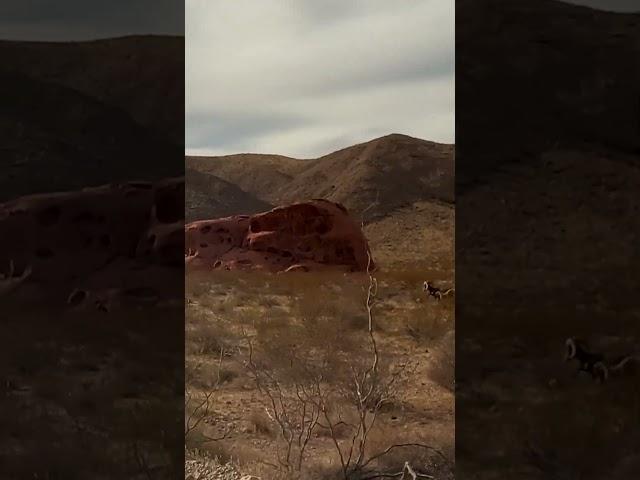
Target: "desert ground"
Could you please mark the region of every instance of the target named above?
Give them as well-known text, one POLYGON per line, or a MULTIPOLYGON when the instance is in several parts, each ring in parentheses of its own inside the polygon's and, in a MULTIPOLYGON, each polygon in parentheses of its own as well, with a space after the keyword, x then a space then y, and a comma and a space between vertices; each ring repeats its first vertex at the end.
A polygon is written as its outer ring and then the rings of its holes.
POLYGON ((64 302, 38 300, 28 302, 3 298, 1 337, 7 340, 1 352, 0 383, 0 466, 3 478, 9 480, 29 478, 101 479, 124 478, 178 478, 182 469, 182 457, 175 458, 172 452, 180 452, 183 439, 180 424, 167 429, 167 420, 180 411, 183 378, 181 366, 182 350, 176 348, 177 322, 183 315, 180 301, 174 307, 130 306, 108 314, 94 309, 71 311, 64 302))
MULTIPOLYGON (((114 253, 113 230, 124 224, 134 202, 93 204, 79 201, 78 222, 73 222, 63 208, 64 227, 54 226, 63 193, 118 182, 142 183, 185 174, 182 162, 184 130, 184 39, 180 37, 137 36, 84 42, 29 42, 0 40, 0 51, 6 60, 0 68, 0 86, 9 94, 0 117, 3 173, 0 177, 0 419, 0 478, 10 480, 27 478, 104 479, 180 478, 183 468, 182 396, 183 392, 183 274, 180 244, 178 268, 166 268, 133 259, 130 250, 123 257, 114 253), (17 199, 35 194, 53 195, 43 208, 46 232, 34 230, 30 219, 43 217, 17 199), (95 308, 93 294, 122 287, 132 292, 107 311, 95 308), (72 308, 66 301, 77 287, 92 292, 87 305, 72 308), (14 284, 28 266, 33 270, 24 283, 14 284), (112 213, 116 217, 113 223, 102 221, 112 213), (83 238, 84 248, 75 241, 83 238)), ((172 206, 184 213, 184 195, 172 206)), ((135 226, 147 222, 137 218, 135 226)))
POLYGON ((186 277, 186 439, 187 473, 196 478, 238 478, 242 475, 254 475, 262 479, 297 478, 313 479, 373 478, 402 471, 406 461, 416 472, 451 479, 454 460, 454 296, 447 296, 440 302, 423 294, 422 282, 428 279, 445 288, 453 287, 453 206, 435 201, 422 201, 367 224, 365 229, 378 269, 369 276, 365 273, 294 273, 275 275, 244 272, 192 273, 186 277), (379 362, 374 379, 363 380, 363 387, 374 386, 376 400, 360 407, 353 379, 367 374, 377 351, 379 362), (372 280, 378 283, 377 294, 370 304, 375 349, 370 337, 366 295, 372 280), (370 428, 363 443, 358 424, 370 428))
POLYGON ((595 351, 609 357, 638 353, 640 311, 637 306, 638 276, 638 152, 639 15, 608 12, 557 1, 460 0, 456 2, 456 104, 456 121, 462 133, 456 137, 456 274, 457 280, 456 421, 457 477, 467 479, 638 479, 638 375, 629 370, 601 385, 578 373, 576 363, 564 363, 565 340, 572 335, 583 339, 595 351))
POLYGON ((605 156, 593 151, 557 149, 544 153, 536 164, 511 165, 494 174, 492 180, 459 198, 459 218, 466 235, 457 239, 457 282, 459 298, 458 313, 465 322, 459 323, 456 366, 457 474, 460 478, 489 479, 510 478, 543 479, 634 479, 640 469, 638 450, 640 391, 638 387, 638 319, 640 314, 635 297, 638 259, 633 250, 638 238, 636 187, 640 172, 627 155, 610 153, 605 156), (592 350, 610 358, 635 354, 636 360, 601 385, 579 370, 576 362, 564 362, 566 338, 575 336, 586 342, 592 350), (482 212, 472 218, 466 215, 479 211, 473 205, 482 205, 482 212))
POLYGON ((183 216, 184 180, 179 178, 158 185, 138 182, 77 191, 28 196, 0 205, 0 312, 1 321, 0 378, 0 477, 9 480, 27 478, 177 478, 183 470, 182 398, 184 379, 184 323, 183 216))

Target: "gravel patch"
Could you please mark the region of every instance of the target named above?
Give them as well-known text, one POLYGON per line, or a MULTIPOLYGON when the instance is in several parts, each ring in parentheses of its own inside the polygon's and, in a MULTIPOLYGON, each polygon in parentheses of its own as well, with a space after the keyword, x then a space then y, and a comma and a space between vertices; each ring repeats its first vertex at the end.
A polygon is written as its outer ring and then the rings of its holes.
POLYGON ((221 465, 216 462, 204 459, 198 459, 196 460, 187 460, 185 463, 185 480, 243 480, 243 477, 232 465, 228 464, 221 465))

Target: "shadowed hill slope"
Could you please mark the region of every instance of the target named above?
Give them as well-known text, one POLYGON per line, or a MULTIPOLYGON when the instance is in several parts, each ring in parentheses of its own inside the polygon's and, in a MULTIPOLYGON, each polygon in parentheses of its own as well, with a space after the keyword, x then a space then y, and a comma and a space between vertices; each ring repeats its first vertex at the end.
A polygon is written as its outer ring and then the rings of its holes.
POLYGON ((237 186, 246 192, 250 192, 255 196, 271 203, 278 203, 278 192, 292 181, 296 173, 304 169, 306 165, 305 161, 277 155, 245 154, 238 154, 215 157, 200 157, 186 156, 186 168, 205 173, 214 175, 237 186))
POLYGON ((179 160, 183 154, 183 107, 184 81, 182 61, 183 39, 176 37, 127 37, 117 39, 86 42, 53 43, 0 41, 0 53, 4 61, 0 68, 0 89, 5 93, 0 111, 0 166, 7 174, 0 176, 0 201, 28 194, 73 190, 84 187, 129 180, 156 180, 166 177, 183 175, 183 166, 179 160))
POLYGON ((123 110, 103 103, 76 91, 54 84, 46 83, 25 77, 0 73, 0 86, 10 94, 3 98, 3 107, 0 111, 0 143, 2 151, 0 162, 4 174, 0 176, 0 201, 27 194, 70 190, 117 181, 158 178, 181 173, 174 159, 180 156, 178 148, 164 143, 154 134, 134 121, 123 110))
POLYGON ((456 112, 456 122, 464 126, 464 133, 459 140, 457 156, 459 193, 505 163, 535 161, 540 153, 555 148, 613 149, 628 153, 640 151, 640 14, 625 14, 604 12, 551 0, 460 0, 456 5, 456 101, 465 107, 456 112))
POLYGON ((201 172, 187 167, 185 173, 186 190, 185 195, 185 217, 187 222, 223 217, 235 214, 252 214, 270 210, 273 206, 258 199, 234 185, 213 175, 201 172))
POLYGON ((184 37, 146 35, 80 42, 32 42, 0 41, 0 56, 3 60, 2 71, 28 77, 42 82, 56 84, 78 92, 101 102, 124 110, 138 123, 170 138, 174 144, 182 145, 184 136, 184 37))

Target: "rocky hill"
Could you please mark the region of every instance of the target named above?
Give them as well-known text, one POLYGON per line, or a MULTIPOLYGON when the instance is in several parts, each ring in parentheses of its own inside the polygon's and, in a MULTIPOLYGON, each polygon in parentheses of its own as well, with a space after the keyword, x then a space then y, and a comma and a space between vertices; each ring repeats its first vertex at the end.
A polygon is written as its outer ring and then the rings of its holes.
POLYGON ((252 214, 272 209, 271 205, 245 192, 235 185, 210 174, 187 168, 185 172, 185 179, 187 186, 185 200, 185 217, 187 222, 228 216, 241 212, 245 214, 252 214))
MULTIPOLYGON (((300 160, 281 156, 248 154, 220 157, 186 157, 187 168, 214 175, 235 185, 264 202, 272 204, 285 204, 317 198, 321 198, 344 204, 353 214, 360 214, 371 205, 376 205, 370 211, 372 216, 384 216, 395 210, 422 200, 434 200, 450 203, 454 203, 454 146, 436 143, 397 134, 393 134, 334 152, 316 159, 300 160)), ((245 213, 242 205, 237 205, 236 213, 245 213)), ((187 192, 191 188, 187 182, 187 192)))
POLYGON ((463 106, 456 113, 456 122, 462 129, 458 139, 457 155, 459 195, 507 163, 522 162, 537 163, 542 152, 558 148, 598 151, 614 150, 637 154, 640 150, 640 15, 605 12, 552 0, 459 0, 456 5, 456 103, 463 106))
POLYGON ((0 41, 0 54, 4 60, 0 70, 0 87, 5 94, 0 115, 0 168, 8 174, 0 175, 0 202, 28 194, 73 190, 91 185, 139 179, 158 180, 165 177, 183 175, 182 157, 184 80, 183 69, 183 39, 176 37, 127 37, 109 40, 57 43, 0 41))
POLYGON ((4 60, 0 70, 24 76, 50 84, 55 84, 81 93, 98 101, 124 110, 136 123, 151 128, 180 146, 183 142, 184 134, 184 37, 148 35, 79 42, 30 42, 0 41, 0 55, 4 60))

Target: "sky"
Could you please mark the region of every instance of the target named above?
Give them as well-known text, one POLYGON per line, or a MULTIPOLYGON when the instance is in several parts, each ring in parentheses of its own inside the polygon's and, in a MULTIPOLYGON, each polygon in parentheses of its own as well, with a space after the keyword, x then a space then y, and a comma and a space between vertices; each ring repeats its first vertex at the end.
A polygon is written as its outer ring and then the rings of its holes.
MULTIPOLYGON (((454 36, 454 0, 406 0, 400 4, 386 0, 103 0, 20 0, 0 3, 0 39, 65 41, 85 40, 135 34, 184 34, 186 24, 186 80, 185 131, 187 154, 223 154, 243 152, 278 153, 307 159, 390 133, 402 133, 439 142, 454 143, 454 36)), ((640 11, 640 0, 565 0, 570 2, 613 11, 640 11)))
POLYGON ((454 2, 450 0, 407 0, 398 9, 398 3, 385 0, 238 0, 230 1, 186 0, 186 75, 185 135, 187 154, 214 155, 251 152, 280 154, 300 158, 314 158, 351 145, 391 133, 401 133, 437 142, 454 143, 455 78, 455 31, 454 2))
POLYGON ((46 41, 69 41, 90 40, 136 34, 161 34, 184 35, 184 0, 16 0, 0 2, 0 39, 46 41))

